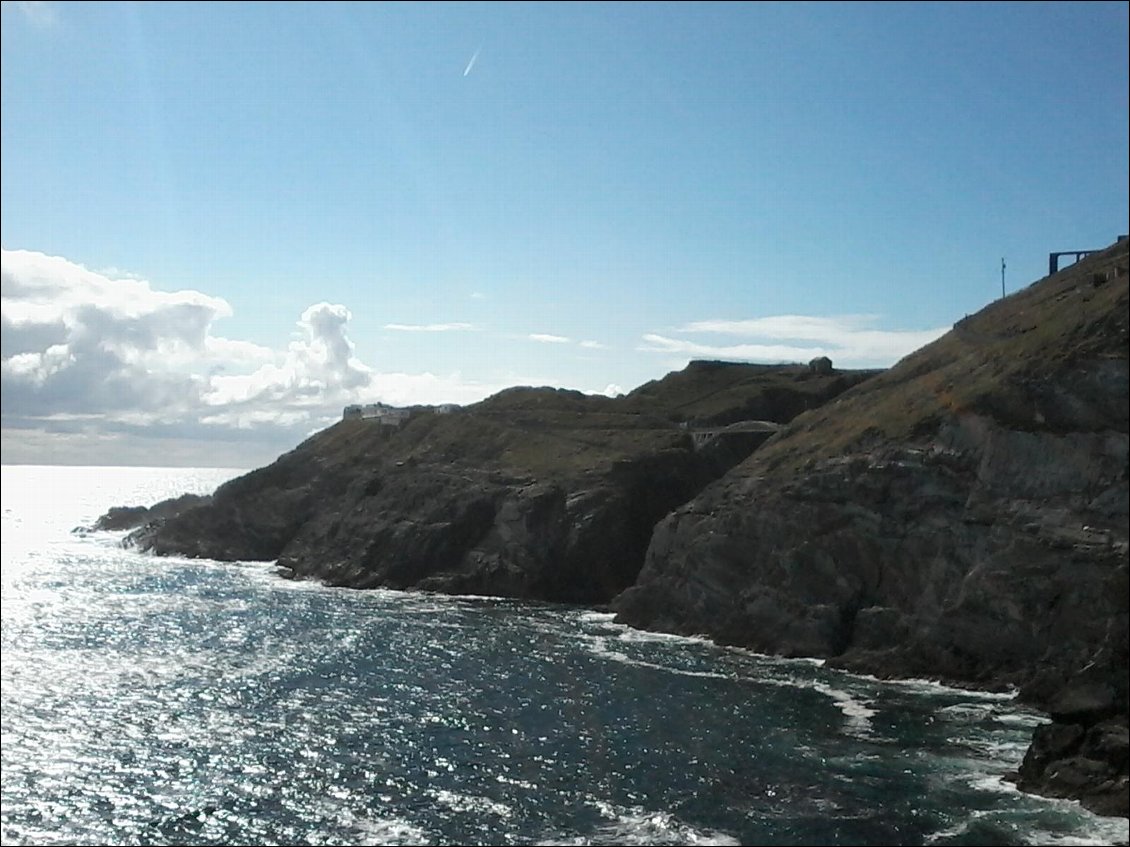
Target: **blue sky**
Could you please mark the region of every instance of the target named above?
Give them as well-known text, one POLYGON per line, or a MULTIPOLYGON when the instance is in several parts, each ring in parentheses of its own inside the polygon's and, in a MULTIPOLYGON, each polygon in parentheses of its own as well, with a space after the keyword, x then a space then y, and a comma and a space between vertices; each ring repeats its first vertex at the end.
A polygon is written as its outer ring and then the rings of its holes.
POLYGON ((199 3, 4 3, 2 32, 3 461, 255 465, 336 419, 345 401, 471 402, 512 384, 547 384, 594 392, 627 391, 699 357, 799 362, 824 353, 842 367, 885 367, 1000 295, 1002 256, 1009 291, 1042 277, 1050 250, 1103 248, 1128 228, 1128 5, 1124 3, 531 3, 471 4, 199 3))

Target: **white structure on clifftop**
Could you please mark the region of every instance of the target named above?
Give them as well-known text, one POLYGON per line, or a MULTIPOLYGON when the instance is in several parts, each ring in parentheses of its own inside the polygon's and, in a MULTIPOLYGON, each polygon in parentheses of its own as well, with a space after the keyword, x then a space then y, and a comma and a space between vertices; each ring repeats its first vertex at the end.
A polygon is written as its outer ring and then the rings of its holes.
POLYGON ((373 420, 381 425, 398 427, 411 417, 411 409, 393 407, 381 403, 365 404, 366 405, 355 404, 346 406, 343 411, 343 419, 362 419, 373 420))

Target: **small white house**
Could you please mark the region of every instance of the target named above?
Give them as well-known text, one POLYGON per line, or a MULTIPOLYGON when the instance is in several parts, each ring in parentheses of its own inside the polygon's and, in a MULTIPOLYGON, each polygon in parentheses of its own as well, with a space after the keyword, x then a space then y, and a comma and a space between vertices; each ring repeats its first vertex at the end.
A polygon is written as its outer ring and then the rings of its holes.
POLYGON ((343 411, 343 419, 360 419, 373 420, 383 426, 400 427, 412 414, 410 409, 389 406, 382 403, 364 404, 366 405, 353 404, 346 406, 343 411))

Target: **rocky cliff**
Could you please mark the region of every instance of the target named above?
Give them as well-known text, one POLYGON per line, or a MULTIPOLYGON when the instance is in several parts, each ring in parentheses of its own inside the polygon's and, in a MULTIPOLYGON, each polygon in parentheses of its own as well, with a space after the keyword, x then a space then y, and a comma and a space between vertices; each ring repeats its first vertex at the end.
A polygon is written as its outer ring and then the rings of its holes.
POLYGON ((620 620, 635 626, 710 635, 719 641, 777 654, 825 657, 838 666, 885 676, 924 676, 992 686, 1017 686, 1023 698, 1048 710, 1055 721, 1039 730, 1017 778, 1021 787, 1050 795, 1077 797, 1103 813, 1127 815, 1128 491, 1127 243, 1123 241, 962 320, 947 335, 821 408, 802 414, 770 442, 657 525, 637 582, 614 601, 620 620))
POLYGON ((514 388, 451 415, 420 408, 403 426, 391 427, 372 420, 344 419, 270 465, 225 484, 210 498, 167 501, 149 509, 115 509, 102 518, 100 528, 144 525, 129 538, 146 550, 227 560, 277 560, 287 574, 358 588, 384 586, 583 603, 605 603, 636 580, 655 523, 748 455, 769 433, 761 431, 730 431, 696 446, 692 434, 748 419, 782 423, 872 376, 874 372, 817 372, 803 367, 694 362, 686 369, 615 399, 550 389, 514 388))

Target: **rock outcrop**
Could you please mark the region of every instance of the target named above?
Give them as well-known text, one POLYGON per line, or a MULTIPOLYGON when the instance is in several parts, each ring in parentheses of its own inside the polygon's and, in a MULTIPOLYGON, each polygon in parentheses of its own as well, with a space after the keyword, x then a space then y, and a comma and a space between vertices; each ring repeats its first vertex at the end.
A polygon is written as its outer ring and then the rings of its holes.
POLYGON ((191 494, 186 494, 175 498, 163 501, 150 507, 140 506, 114 507, 100 517, 90 529, 92 531, 118 531, 131 529, 149 523, 160 521, 185 511, 195 506, 208 502, 209 497, 191 494))
POLYGON ((341 421, 266 467, 222 485, 211 498, 161 503, 149 510, 114 509, 100 521, 101 527, 143 524, 128 540, 149 551, 227 560, 276 560, 286 574, 343 586, 409 588, 580 603, 604 603, 635 581, 656 522, 748 455, 771 432, 735 430, 696 449, 693 432, 750 418, 782 423, 874 375, 870 370, 816 375, 803 367, 694 362, 687 369, 614 399, 552 389, 514 388, 459 412, 442 414, 420 409, 399 428, 356 418, 341 421))
POLYGON ((613 602, 620 621, 639 627, 709 635, 722 642, 778 654, 824 657, 841 667, 887 676, 925 676, 994 687, 1016 686, 1024 699, 1049 710, 1054 722, 1040 730, 1017 778, 1022 788, 1078 798, 1100 812, 1127 815, 1128 489, 1127 244, 1123 241, 959 322, 949 334, 819 409, 801 415, 756 453, 657 525, 638 581, 613 602))

